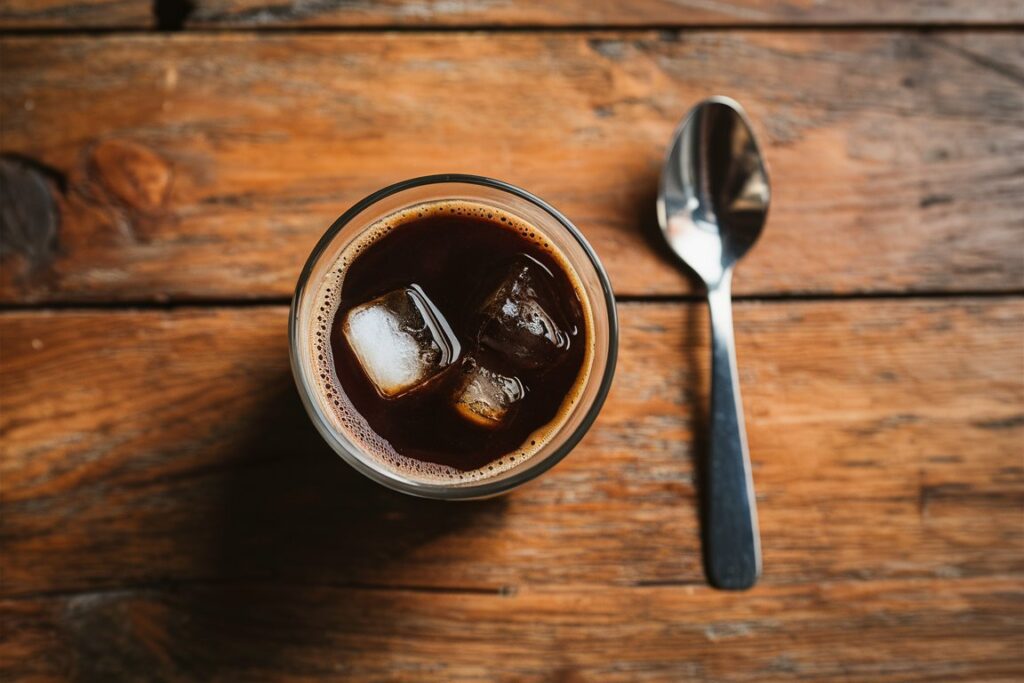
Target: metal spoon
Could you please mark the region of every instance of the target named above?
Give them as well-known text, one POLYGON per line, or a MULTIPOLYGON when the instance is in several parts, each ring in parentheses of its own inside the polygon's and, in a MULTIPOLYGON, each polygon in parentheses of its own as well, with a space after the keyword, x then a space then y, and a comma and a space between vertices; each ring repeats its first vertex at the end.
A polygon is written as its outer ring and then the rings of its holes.
POLYGON ((660 228, 671 250, 702 279, 707 288, 712 330, 712 379, 709 451, 703 484, 705 569, 712 586, 727 589, 745 589, 753 586, 761 572, 761 553, 750 463, 739 391, 731 306, 731 283, 734 265, 752 246, 762 231, 770 200, 769 180, 754 136, 741 105, 727 97, 714 97, 694 106, 677 130, 662 173, 658 202, 660 228))

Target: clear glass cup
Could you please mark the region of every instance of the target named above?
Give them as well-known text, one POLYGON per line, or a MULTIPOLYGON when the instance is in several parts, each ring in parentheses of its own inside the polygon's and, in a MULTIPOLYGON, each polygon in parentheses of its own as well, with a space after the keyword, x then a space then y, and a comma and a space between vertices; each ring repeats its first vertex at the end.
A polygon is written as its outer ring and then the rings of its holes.
POLYGON ((568 454, 593 424, 609 391, 617 361, 618 329, 614 296, 608 277, 594 250, 579 231, 565 216, 533 194, 503 182, 474 175, 444 174, 411 179, 389 186, 363 199, 338 218, 316 245, 301 272, 291 307, 289 326, 291 365, 301 399, 316 428, 331 447, 354 468, 380 484, 413 496, 452 500, 482 498, 504 493, 546 472, 568 454), (570 414, 539 451, 513 468, 486 479, 467 482, 423 482, 384 466, 346 433, 335 414, 326 408, 316 380, 315 349, 309 333, 316 310, 318 284, 327 274, 341 252, 369 226, 396 211, 426 202, 455 199, 469 200, 503 209, 535 226, 559 249, 575 270, 589 300, 593 323, 594 347, 589 375, 570 414))

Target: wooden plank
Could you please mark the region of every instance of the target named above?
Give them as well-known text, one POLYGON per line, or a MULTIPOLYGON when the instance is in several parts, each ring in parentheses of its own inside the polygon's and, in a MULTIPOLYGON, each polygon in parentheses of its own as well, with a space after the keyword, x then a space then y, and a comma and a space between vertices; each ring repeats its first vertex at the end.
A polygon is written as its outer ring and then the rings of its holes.
POLYGON ((148 0, 3 0, 0 4, 0 29, 152 28, 157 9, 167 14, 173 25, 185 24, 188 28, 343 27, 456 26, 655 26, 736 25, 950 24, 965 25, 1024 22, 1024 4, 1016 0, 945 0, 914 0, 895 3, 882 0, 854 3, 832 0, 811 3, 786 0, 734 0, 729 3, 709 3, 698 0, 641 0, 628 3, 571 0, 504 3, 487 0, 469 0, 455 3, 436 0, 359 0, 352 2, 272 2, 268 0, 193 0, 189 2, 152 2, 148 0))
MULTIPOLYGON (((390 182, 431 172, 465 171, 503 178, 537 192, 568 214, 595 244, 620 294, 680 294, 693 288, 671 261, 653 248, 655 192, 663 150, 678 119, 696 100, 714 93, 729 93, 747 104, 763 140, 775 187, 772 215, 762 241, 740 268, 735 288, 741 294, 925 291, 1022 290, 1024 282, 1020 245, 1024 230, 1024 87, 1024 49, 1016 33, 647 32, 624 34, 187 35, 3 40, 5 86, 0 94, 4 151, 32 161, 17 168, 50 184, 61 217, 56 239, 11 243, 0 276, 0 302, 287 297, 308 251, 325 228, 355 200, 390 182)), ((33 224, 4 235, 39 234, 33 224)))
POLYGON ((0 615, 13 636, 0 645, 7 681, 27 677, 90 680, 235 680, 307 680, 324 676, 354 680, 405 680, 626 681, 651 680, 737 681, 813 680, 818 681, 1015 681, 1024 676, 1024 583, 1018 578, 853 582, 806 586, 771 586, 738 595, 694 587, 524 589, 508 595, 430 593, 349 589, 273 583, 256 586, 214 586, 134 590, 20 601, 0 601, 0 615))
POLYGON ((47 29, 152 28, 155 23, 154 4, 168 4, 144 0, 0 0, 0 29, 47 29))
MULTIPOLYGON (((353 472, 323 444, 300 407, 288 370, 284 307, 209 310, 10 313, 0 316, 2 462, 2 588, 4 596, 174 581, 277 579, 302 583, 446 587, 491 591, 540 584, 634 585, 702 582, 693 460, 707 397, 707 328, 702 306, 680 304, 628 304, 620 307, 623 326, 620 367, 612 394, 597 424, 574 454, 546 476, 507 497, 457 506, 395 495, 353 472)), ((741 372, 761 515, 766 585, 853 579, 968 577, 1024 573, 1022 438, 1024 434, 1024 301, 896 301, 742 304, 736 312, 741 372)))
POLYGON ((609 0, 527 0, 513 3, 490 0, 466 0, 459 2, 436 0, 359 0, 341 3, 279 2, 268 0, 196 0, 187 25, 199 27, 363 26, 372 27, 405 26, 644 26, 815 24, 827 25, 858 24, 916 24, 1024 22, 1024 4, 1016 0, 919 0, 850 2, 842 0, 820 0, 813 2, 786 0, 731 0, 727 2, 707 2, 703 0, 636 0, 626 3, 609 0))

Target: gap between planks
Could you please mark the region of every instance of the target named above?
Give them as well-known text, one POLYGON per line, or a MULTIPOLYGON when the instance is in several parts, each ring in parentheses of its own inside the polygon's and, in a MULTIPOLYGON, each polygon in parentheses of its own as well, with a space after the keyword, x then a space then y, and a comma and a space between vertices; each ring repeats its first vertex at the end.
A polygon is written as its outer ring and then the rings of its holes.
POLYGON ((622 25, 618 24, 508 25, 481 24, 475 25, 391 25, 369 26, 288 26, 201 28, 78 27, 74 28, 0 28, 0 38, 21 37, 144 36, 178 33, 197 36, 244 35, 255 37, 263 34, 290 35, 329 34, 333 35, 390 33, 433 34, 489 33, 498 34, 537 34, 638 33, 660 31, 673 33, 780 32, 824 33, 845 32, 915 32, 920 33, 943 32, 1001 32, 1024 31, 1024 22, 1015 21, 974 23, 937 21, 925 23, 872 23, 868 22, 846 23, 775 23, 683 24, 661 23, 622 25))
MULTIPOLYGON (((37 600, 158 592, 192 588, 208 588, 220 586, 230 586, 236 588, 272 588, 286 590, 298 588, 307 589, 323 589, 457 595, 477 595, 507 597, 515 595, 519 590, 514 586, 485 587, 463 586, 443 586, 400 584, 379 584, 360 582, 303 582, 271 580, 237 579, 226 578, 222 579, 187 579, 134 583, 102 588, 73 587, 15 593, 0 596, 0 602, 25 602, 37 600)), ((643 583, 635 586, 625 585, 620 587, 647 587, 643 583)), ((671 585, 697 585, 681 582, 671 585)))
MULTIPOLYGON (((192 298, 183 298, 166 301, 138 300, 98 301, 93 302, 51 301, 40 303, 0 303, 0 315, 31 312, 152 311, 168 311, 184 309, 252 308, 288 306, 292 303, 290 297, 259 297, 250 299, 192 298)), ((833 301, 837 302, 883 300, 942 300, 957 301, 973 299, 996 300, 1009 300, 1024 297, 1024 289, 1011 289, 1002 291, 981 290, 893 292, 837 293, 832 294, 816 293, 790 293, 734 295, 733 301, 739 303, 793 303, 833 301)), ((674 295, 617 295, 615 299, 617 304, 699 303, 705 301, 705 296, 699 293, 674 295)))
MULTIPOLYGON (((83 597, 151 593, 225 586, 239 588, 283 590, 304 589, 318 589, 397 593, 492 596, 499 598, 515 598, 520 592, 520 588, 512 585, 492 587, 413 585, 409 584, 378 584, 362 582, 302 582, 261 579, 184 579, 153 582, 134 583, 103 588, 66 588, 0 595, 0 604, 83 597)), ((995 573, 956 577, 939 578, 926 576, 903 578, 857 578, 830 580, 798 581, 758 585, 751 591, 756 592, 765 588, 772 590, 789 590, 813 586, 815 590, 844 585, 864 585, 874 583, 900 584, 910 586, 940 582, 949 583, 964 583, 1021 581, 1024 575, 995 573)), ((613 590, 644 590, 649 591, 703 588, 714 591, 705 581, 671 580, 658 580, 616 584, 551 584, 529 585, 524 588, 530 592, 579 592, 613 590)))

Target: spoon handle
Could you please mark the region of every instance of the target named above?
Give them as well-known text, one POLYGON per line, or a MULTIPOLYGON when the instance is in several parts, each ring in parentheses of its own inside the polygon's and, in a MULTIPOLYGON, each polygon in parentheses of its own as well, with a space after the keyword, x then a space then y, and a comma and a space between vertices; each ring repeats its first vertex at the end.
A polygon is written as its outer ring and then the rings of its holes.
POLYGON ((708 296, 712 330, 712 369, 710 442, 704 477, 704 527, 705 569, 711 584, 721 589, 746 589, 754 585, 761 571, 760 545, 752 477, 739 388, 733 329, 730 269, 716 288, 709 288, 708 296))

